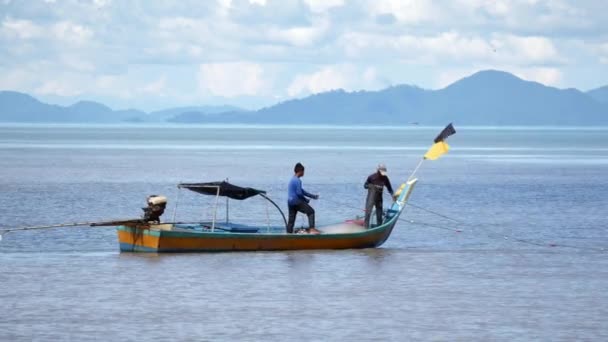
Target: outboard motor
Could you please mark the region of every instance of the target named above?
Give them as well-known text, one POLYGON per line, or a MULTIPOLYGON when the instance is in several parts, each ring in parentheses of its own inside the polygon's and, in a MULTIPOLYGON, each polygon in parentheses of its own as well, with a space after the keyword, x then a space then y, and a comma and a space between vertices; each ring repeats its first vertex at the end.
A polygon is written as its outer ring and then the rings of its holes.
POLYGON ((147 198, 147 207, 141 209, 144 211, 143 221, 147 222, 156 223, 160 223, 160 217, 164 212, 166 207, 167 199, 166 197, 158 195, 152 195, 147 198))

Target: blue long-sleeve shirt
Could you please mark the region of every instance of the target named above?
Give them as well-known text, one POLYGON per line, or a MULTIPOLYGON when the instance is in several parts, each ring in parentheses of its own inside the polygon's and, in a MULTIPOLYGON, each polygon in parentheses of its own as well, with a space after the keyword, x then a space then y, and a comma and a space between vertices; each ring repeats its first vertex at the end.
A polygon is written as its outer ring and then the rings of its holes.
POLYGON ((291 179, 288 185, 288 205, 297 205, 301 201, 309 202, 305 197, 315 198, 315 195, 309 193, 302 189, 302 183, 299 177, 294 175, 291 179))

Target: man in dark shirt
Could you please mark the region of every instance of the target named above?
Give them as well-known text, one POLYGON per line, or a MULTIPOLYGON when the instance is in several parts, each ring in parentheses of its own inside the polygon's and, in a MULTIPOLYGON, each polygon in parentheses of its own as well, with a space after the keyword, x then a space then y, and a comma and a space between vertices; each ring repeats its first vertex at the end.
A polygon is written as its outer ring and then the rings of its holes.
POLYGON ((365 227, 370 229, 370 218, 373 206, 376 206, 376 224, 379 225, 382 223, 383 206, 383 190, 385 185, 391 196, 395 196, 389 179, 387 176, 387 170, 385 164, 379 164, 376 172, 370 175, 367 179, 363 187, 368 190, 366 201, 365 218, 365 227))

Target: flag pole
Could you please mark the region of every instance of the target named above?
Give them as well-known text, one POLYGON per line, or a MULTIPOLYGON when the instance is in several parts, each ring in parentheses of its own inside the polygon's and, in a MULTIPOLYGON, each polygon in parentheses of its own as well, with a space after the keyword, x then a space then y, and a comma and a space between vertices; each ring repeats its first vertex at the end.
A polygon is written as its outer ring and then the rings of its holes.
POLYGON ((422 158, 414 170, 408 178, 407 181, 408 182, 413 178, 415 174, 421 166, 425 159, 426 158, 422 158))

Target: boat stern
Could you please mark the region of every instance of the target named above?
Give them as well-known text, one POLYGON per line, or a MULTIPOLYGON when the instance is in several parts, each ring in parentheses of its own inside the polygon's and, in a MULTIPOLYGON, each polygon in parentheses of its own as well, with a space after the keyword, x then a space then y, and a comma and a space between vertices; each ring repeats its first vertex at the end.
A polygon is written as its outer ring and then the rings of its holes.
POLYGON ((158 252, 160 243, 160 230, 153 230, 147 227, 146 228, 122 226, 117 226, 117 234, 121 252, 158 252))

